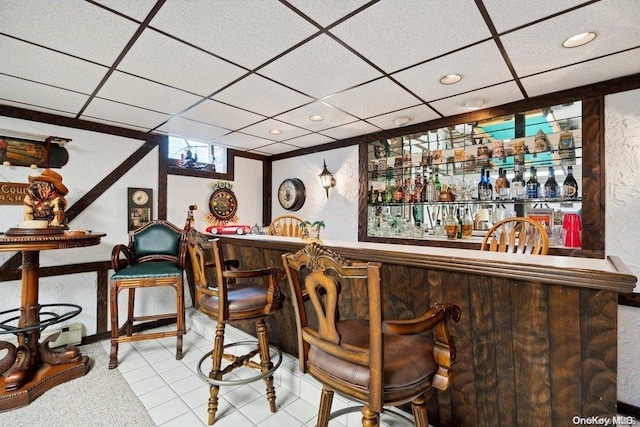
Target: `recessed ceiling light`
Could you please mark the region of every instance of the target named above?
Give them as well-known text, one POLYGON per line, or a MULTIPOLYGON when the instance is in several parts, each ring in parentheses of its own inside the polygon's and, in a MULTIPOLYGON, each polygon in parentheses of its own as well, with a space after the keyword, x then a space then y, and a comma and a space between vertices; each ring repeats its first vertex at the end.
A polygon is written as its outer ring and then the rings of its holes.
POLYGON ((317 115, 313 115, 308 118, 312 121, 322 121, 324 119, 323 116, 317 115))
POLYGON ((585 32, 573 36, 569 38, 562 43, 563 47, 568 48, 578 47, 586 44, 594 40, 596 36, 596 32, 585 32))
POLYGON ((278 135, 282 134, 282 131, 277 129, 271 129, 273 130, 269 130, 269 133, 273 135, 278 135))
POLYGON ((485 102, 483 99, 477 98, 478 99, 474 99, 467 101, 463 104, 465 108, 472 110, 478 109, 482 107, 483 106, 485 102))
POLYGON ((394 119, 394 121, 395 125, 400 126, 402 126, 410 122, 411 120, 411 118, 410 117, 406 117, 402 116, 404 117, 398 117, 394 119))
POLYGON ((449 85, 457 83, 462 80, 462 76, 458 74, 450 74, 444 76, 440 78, 440 83, 445 85, 449 85))

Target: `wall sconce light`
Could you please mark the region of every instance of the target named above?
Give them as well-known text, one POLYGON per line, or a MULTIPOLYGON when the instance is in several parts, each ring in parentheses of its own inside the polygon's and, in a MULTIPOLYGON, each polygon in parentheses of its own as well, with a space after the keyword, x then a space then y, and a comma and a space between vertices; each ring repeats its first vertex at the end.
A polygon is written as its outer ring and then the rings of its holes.
POLYGON ((321 183, 326 192, 327 197, 328 199, 329 193, 329 188, 334 187, 335 187, 336 183, 335 178, 334 178, 332 173, 328 171, 326 164, 326 162, 323 158, 323 163, 324 163, 322 172, 319 176, 321 181, 321 183))

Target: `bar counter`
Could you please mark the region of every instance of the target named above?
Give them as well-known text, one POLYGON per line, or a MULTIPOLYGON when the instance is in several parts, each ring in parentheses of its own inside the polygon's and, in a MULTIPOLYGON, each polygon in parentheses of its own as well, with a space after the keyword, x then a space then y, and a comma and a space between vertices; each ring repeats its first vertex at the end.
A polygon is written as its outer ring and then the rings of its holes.
MULTIPOLYGON (((420 315, 435 302, 447 302, 459 305, 463 314, 460 323, 450 325, 456 345, 455 379, 451 388, 444 392, 432 392, 427 397, 430 424, 438 426, 527 426, 572 425, 574 417, 616 415, 617 349, 617 294, 631 292, 637 280, 616 257, 602 259, 491 253, 465 249, 324 240, 324 246, 352 260, 381 262, 385 319, 405 319, 420 315)), ((219 236, 227 257, 239 259, 243 268, 282 266, 281 254, 301 249, 306 243, 298 238, 250 235, 246 236, 219 236)), ((295 323, 292 305, 285 303, 285 308, 267 320, 271 340, 284 351, 297 356, 295 323)), ((342 318, 367 316, 366 295, 353 295, 341 308, 342 318)), ((289 297, 288 286, 284 280, 281 284, 284 294, 289 297)))

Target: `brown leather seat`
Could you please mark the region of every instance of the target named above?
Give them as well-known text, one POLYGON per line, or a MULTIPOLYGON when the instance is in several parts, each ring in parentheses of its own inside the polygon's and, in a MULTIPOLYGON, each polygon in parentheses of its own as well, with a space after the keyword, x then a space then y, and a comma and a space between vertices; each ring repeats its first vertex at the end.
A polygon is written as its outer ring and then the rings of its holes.
POLYGON ((447 319, 459 320, 460 308, 451 304, 437 304, 417 319, 384 321, 382 292, 379 263, 358 263, 347 260, 313 242, 294 254, 283 254, 283 261, 289 282, 297 325, 300 368, 323 384, 317 422, 317 426, 326 426, 331 416, 330 411, 334 391, 362 402, 363 425, 377 425, 384 406, 393 406, 411 402, 416 425, 426 427, 428 423, 424 397, 424 392, 431 388, 445 390, 453 379, 452 365, 455 358, 455 350, 448 330, 447 319), (339 308, 343 295, 353 298, 357 294, 367 294, 369 319, 340 319, 339 308), (432 335, 435 330, 435 342, 432 335))
POLYGON ((204 356, 199 362, 198 371, 210 384, 210 393, 208 409, 210 425, 214 424, 218 406, 219 385, 231 385, 246 384, 263 378, 266 385, 266 392, 271 412, 276 412, 273 373, 282 361, 281 351, 275 349, 279 359, 274 364, 269 346, 265 317, 281 309, 284 299, 276 280, 276 276, 283 277, 282 269, 266 268, 251 270, 237 270, 240 263, 236 260, 225 260, 218 238, 208 241, 208 237, 192 229, 187 236, 187 246, 196 288, 195 307, 217 322, 213 350, 204 356), (240 356, 224 353, 225 347, 232 347, 234 343, 225 345, 225 325, 229 323, 255 321, 258 341, 255 349, 245 355, 240 356), (225 380, 224 376, 243 366, 258 370, 257 375, 239 380, 225 380), (208 375, 202 373, 201 365, 210 357, 211 369, 208 375), (252 361, 255 355, 259 355, 260 361, 252 361), (231 363, 223 367, 223 359, 231 363))
POLYGON ((547 255, 549 247, 549 239, 544 226, 537 221, 524 217, 511 217, 497 222, 493 227, 488 230, 481 245, 481 250, 486 251, 547 255))

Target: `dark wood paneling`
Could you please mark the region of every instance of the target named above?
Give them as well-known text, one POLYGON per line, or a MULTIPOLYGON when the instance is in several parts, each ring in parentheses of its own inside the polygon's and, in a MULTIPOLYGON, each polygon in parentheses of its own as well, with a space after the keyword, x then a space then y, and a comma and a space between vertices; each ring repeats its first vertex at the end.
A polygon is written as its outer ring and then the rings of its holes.
MULTIPOLYGON (((497 380, 496 397, 501 407, 516 407, 515 368, 513 361, 514 355, 513 307, 511 294, 518 286, 508 279, 492 277, 491 296, 493 314, 495 367, 497 380)), ((517 425, 516 415, 518 411, 508 411, 504 412, 500 410, 494 419, 496 420, 498 425, 502 427, 509 427, 517 425)))
POLYGON ((617 295, 606 291, 596 291, 580 290, 581 328, 581 342, 585 345, 581 346, 582 362, 582 408, 580 412, 581 416, 587 416, 607 414, 611 412, 611 408, 615 408, 616 401, 617 343, 617 295))
POLYGON ((580 303, 579 296, 581 292, 577 289, 569 289, 558 286, 550 286, 548 294, 549 302, 549 325, 566 325, 566 327, 550 327, 549 333, 550 349, 551 393, 554 400, 565 402, 565 405, 554 405, 552 415, 553 425, 563 425, 574 416, 581 413, 582 404, 579 379, 582 375, 581 368, 581 342, 580 335, 574 332, 580 330, 580 303))
POLYGON ((583 222, 582 241, 583 248, 591 250, 600 254, 604 258, 605 232, 605 177, 604 168, 605 164, 604 141, 604 97, 585 99, 582 103, 582 111, 583 119, 582 136, 583 140, 582 159, 583 164, 582 169, 582 209, 581 213, 583 222))

